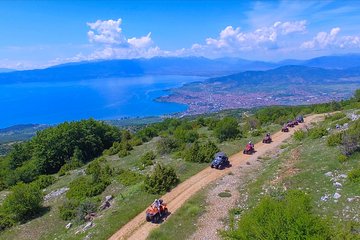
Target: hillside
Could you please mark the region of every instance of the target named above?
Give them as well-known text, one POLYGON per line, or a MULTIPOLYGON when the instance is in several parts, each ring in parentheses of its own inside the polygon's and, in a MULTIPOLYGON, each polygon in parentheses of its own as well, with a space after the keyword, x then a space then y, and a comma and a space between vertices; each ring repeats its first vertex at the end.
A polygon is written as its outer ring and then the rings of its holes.
POLYGON ((180 88, 172 89, 172 93, 168 96, 160 97, 158 101, 182 103, 190 106, 185 114, 201 113, 225 109, 244 108, 248 108, 256 106, 281 105, 293 105, 317 103, 349 98, 354 90, 360 86, 360 68, 356 67, 347 69, 328 69, 313 67, 290 65, 264 71, 247 71, 227 76, 221 77, 211 78, 200 83, 193 83, 187 84, 180 88))
MULTIPOLYGON (((285 133, 274 133, 274 145, 257 144, 258 152, 253 156, 243 158, 242 153, 238 154, 242 160, 238 163, 234 157, 234 166, 221 172, 208 167, 214 153, 218 151, 223 151, 230 156, 238 152, 250 139, 256 142, 260 141, 266 132, 278 132, 283 122, 301 113, 331 112, 335 110, 360 109, 358 91, 353 99, 341 102, 338 106, 332 104, 292 107, 274 107, 255 110, 253 115, 243 114, 243 110, 231 111, 188 119, 167 119, 160 123, 154 123, 139 129, 135 132, 130 132, 124 129, 120 130, 103 123, 92 120, 61 124, 41 131, 30 141, 17 146, 9 155, 0 158, 0 186, 4 189, 0 193, 0 239, 50 239, 54 238, 69 239, 106 239, 140 213, 155 199, 169 191, 170 196, 177 195, 170 190, 177 186, 181 189, 192 181, 192 177, 204 169, 211 181, 224 174, 235 175, 236 169, 253 164, 255 160, 290 136, 285 133), (69 229, 65 228, 71 222, 69 229)), ((175 211, 165 222, 164 227, 174 219, 181 224, 182 216, 193 221, 199 215, 198 206, 193 210, 197 213, 181 215, 182 210, 180 206, 203 186, 209 184, 205 178, 193 184, 195 190, 181 195, 183 200, 179 204, 171 205, 175 211)), ((196 230, 184 229, 176 232, 181 239, 196 230)), ((344 125, 343 116, 329 120, 332 125, 337 121, 344 125)), ((192 201, 193 206, 199 203, 192 201)))

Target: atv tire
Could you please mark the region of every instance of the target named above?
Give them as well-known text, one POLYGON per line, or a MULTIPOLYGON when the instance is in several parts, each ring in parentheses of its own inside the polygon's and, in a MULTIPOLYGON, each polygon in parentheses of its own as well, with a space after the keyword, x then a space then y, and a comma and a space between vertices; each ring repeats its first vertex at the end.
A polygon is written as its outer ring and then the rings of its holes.
POLYGON ((150 216, 146 216, 146 221, 149 222, 151 221, 151 217, 150 216))

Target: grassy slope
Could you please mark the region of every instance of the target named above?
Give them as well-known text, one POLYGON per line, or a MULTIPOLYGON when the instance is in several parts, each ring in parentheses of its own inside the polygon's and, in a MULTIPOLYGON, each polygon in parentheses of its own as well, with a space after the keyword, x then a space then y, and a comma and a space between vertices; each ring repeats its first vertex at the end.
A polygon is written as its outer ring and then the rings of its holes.
MULTIPOLYGON (((32 220, 25 224, 19 225, 13 228, 0 233, 0 239, 52 239, 56 237, 59 239, 83 239, 87 234, 91 234, 93 239, 105 239, 143 210, 158 196, 147 194, 142 190, 141 184, 127 187, 120 184, 115 177, 112 184, 99 196, 103 198, 107 195, 112 194, 115 198, 114 202, 111 208, 100 213, 101 216, 94 221, 95 226, 83 234, 74 234, 80 227, 76 225, 69 230, 65 230, 65 226, 68 222, 61 220, 59 217, 58 207, 64 202, 65 196, 50 201, 45 204, 48 209, 41 217, 32 220)), ((118 155, 106 156, 106 160, 111 167, 120 168, 135 168, 140 157, 148 151, 155 149, 157 138, 151 141, 135 148, 131 151, 131 155, 119 159, 118 155)), ((186 162, 174 155, 158 156, 155 161, 172 165, 176 170, 181 181, 185 180, 208 166, 208 163, 199 164, 197 163, 186 162)), ((239 139, 217 144, 220 149, 230 155, 239 151, 241 146, 244 146, 248 140, 258 141, 262 138, 259 136, 239 139)), ((45 193, 67 186, 73 180, 84 173, 79 170, 74 170, 71 174, 60 177, 57 182, 47 188, 45 193)), ((202 141, 212 140, 216 141, 211 132, 205 128, 201 128, 199 131, 202 141)), ((266 128, 266 131, 274 131, 280 127, 273 125, 266 128)), ((141 171, 145 174, 150 171, 151 167, 141 171)), ((0 193, 0 195, 5 194, 5 192, 0 193)))

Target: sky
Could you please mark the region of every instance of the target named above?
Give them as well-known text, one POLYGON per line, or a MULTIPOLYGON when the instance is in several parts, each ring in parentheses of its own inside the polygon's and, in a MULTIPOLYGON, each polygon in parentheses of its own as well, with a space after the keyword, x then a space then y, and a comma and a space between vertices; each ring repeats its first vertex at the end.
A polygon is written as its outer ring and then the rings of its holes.
POLYGON ((209 58, 235 57, 253 60, 276 61, 287 59, 307 59, 318 56, 360 53, 360 1, 327 1, 323 0, 319 1, 253 1, 229 0, 195 1, 181 0, 154 1, 120 0, 116 1, 68 0, 56 1, 34 0, 20 1, 0 0, 0 68, 25 69, 42 68, 63 63, 107 59, 123 59, 134 58, 203 56, 209 58))

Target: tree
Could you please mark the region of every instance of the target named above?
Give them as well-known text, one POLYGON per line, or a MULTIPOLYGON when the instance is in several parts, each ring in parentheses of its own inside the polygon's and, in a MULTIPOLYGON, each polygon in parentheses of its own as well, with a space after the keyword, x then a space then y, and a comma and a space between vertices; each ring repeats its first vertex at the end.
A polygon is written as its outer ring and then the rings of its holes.
POLYGON ((179 182, 179 180, 174 169, 170 166, 164 166, 158 163, 155 167, 153 172, 145 178, 144 187, 145 185, 145 190, 150 193, 157 194, 162 193, 168 191, 173 187, 179 182))
POLYGON ((235 118, 231 117, 225 117, 225 118, 221 120, 216 124, 215 133, 216 137, 222 142, 228 139, 232 139, 236 138, 239 134, 240 132, 238 126, 237 120, 235 118))
POLYGON ((19 221, 23 221, 29 219, 38 213, 42 206, 43 200, 43 196, 42 192, 39 187, 35 184, 29 184, 19 183, 13 187, 11 192, 4 201, 3 206, 4 211, 11 216, 14 220, 19 221))

